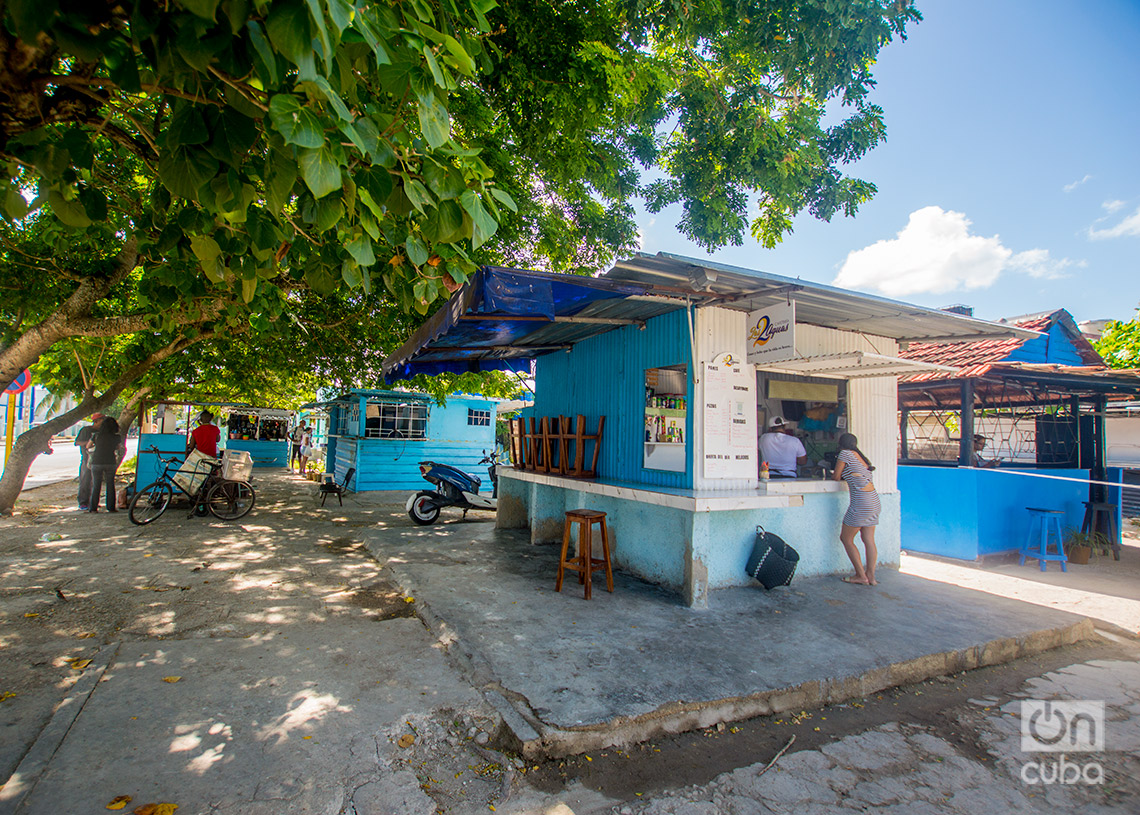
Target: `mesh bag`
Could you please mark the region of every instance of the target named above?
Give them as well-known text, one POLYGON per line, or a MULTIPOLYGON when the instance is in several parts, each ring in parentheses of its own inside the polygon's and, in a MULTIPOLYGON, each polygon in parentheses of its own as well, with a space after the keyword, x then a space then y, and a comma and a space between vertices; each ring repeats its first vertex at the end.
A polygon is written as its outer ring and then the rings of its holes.
POLYGON ((779 536, 767 532, 761 527, 757 527, 756 539, 746 566, 747 575, 759 581, 767 591, 777 586, 790 584, 799 560, 799 554, 779 536))

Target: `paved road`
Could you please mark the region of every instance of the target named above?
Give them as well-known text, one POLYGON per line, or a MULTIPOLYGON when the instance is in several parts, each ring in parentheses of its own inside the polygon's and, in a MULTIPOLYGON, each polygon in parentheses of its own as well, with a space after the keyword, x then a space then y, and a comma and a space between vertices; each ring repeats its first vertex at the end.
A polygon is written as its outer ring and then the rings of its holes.
MULTIPOLYGON (((79 449, 69 440, 57 442, 53 447, 54 452, 51 456, 39 455, 33 463, 24 485, 25 490, 76 478, 80 457, 79 449)), ((137 450, 137 439, 127 439, 127 458, 133 457, 137 450)))

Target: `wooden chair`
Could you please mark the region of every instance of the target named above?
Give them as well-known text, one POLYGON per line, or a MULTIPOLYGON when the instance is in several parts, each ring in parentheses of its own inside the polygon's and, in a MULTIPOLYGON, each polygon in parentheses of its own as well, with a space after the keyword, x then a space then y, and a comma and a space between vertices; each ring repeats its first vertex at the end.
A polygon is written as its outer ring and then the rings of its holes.
POLYGON ((319 486, 319 490, 321 497, 321 506, 323 507, 328 496, 331 495, 336 495, 339 505, 343 506, 342 495, 351 490, 349 486, 356 471, 356 467, 351 467, 346 472, 343 481, 339 484, 332 482, 324 483, 323 481, 319 486))
POLYGON ((579 573, 579 583, 584 583, 585 600, 591 600, 592 573, 600 569, 605 571, 607 590, 612 593, 614 589, 608 531, 605 513, 586 509, 579 509, 565 512, 564 536, 557 573, 556 592, 561 592, 565 570, 575 571, 579 573), (595 523, 599 524, 601 537, 603 558, 592 558, 592 527, 595 523), (578 524, 578 553, 573 559, 567 558, 573 524, 578 524))

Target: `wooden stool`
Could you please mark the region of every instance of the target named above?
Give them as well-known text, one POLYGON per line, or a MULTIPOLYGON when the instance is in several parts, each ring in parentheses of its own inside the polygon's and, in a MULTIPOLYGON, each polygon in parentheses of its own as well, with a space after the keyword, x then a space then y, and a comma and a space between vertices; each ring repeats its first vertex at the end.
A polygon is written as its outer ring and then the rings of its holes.
POLYGON ((1105 516, 1105 527, 1115 560, 1120 560, 1121 544, 1116 522, 1117 510, 1117 505, 1113 503, 1093 502, 1083 502, 1086 509, 1081 529, 1082 532, 1098 532, 1100 525, 1099 521, 1101 514, 1105 516))
POLYGON ((1019 553, 1019 565, 1024 565, 1027 558, 1039 560, 1040 571, 1047 571, 1047 561, 1060 561, 1062 571, 1067 571, 1066 565, 1067 559, 1063 547, 1063 534, 1060 522, 1063 511, 1038 508, 1026 508, 1030 516, 1027 540, 1019 553), (1055 552, 1050 552, 1050 536, 1055 536, 1055 552))
POLYGON ((585 584, 585 600, 591 599, 592 572, 603 568, 606 576, 607 591, 614 592, 606 513, 585 509, 579 509, 565 512, 564 535, 557 574, 556 591, 561 592, 565 569, 579 572, 579 582, 585 584), (595 522, 600 525, 603 559, 592 558, 592 526, 595 522), (578 524, 578 555, 568 560, 567 555, 571 537, 572 524, 578 524))

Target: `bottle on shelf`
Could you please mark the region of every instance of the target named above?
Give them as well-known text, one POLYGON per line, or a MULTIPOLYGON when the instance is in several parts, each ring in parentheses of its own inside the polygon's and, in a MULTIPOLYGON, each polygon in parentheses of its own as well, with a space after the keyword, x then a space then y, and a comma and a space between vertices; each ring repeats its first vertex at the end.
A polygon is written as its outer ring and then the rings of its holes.
POLYGON ((760 480, 765 481, 769 480, 770 476, 769 471, 769 466, 767 462, 763 461, 760 466, 759 475, 760 480))

